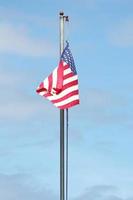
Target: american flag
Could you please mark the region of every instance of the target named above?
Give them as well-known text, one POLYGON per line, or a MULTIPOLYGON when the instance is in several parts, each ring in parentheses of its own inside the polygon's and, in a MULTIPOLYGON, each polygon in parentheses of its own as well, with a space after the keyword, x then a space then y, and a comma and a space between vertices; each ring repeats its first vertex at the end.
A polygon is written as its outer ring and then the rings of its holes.
POLYGON ((52 73, 40 84, 36 91, 38 94, 45 97, 49 100, 57 107, 60 109, 66 109, 76 105, 79 104, 79 96, 78 81, 78 77, 77 72, 75 66, 74 60, 71 52, 69 48, 69 44, 67 41, 67 44, 60 58, 60 61, 58 67, 56 67, 52 73))

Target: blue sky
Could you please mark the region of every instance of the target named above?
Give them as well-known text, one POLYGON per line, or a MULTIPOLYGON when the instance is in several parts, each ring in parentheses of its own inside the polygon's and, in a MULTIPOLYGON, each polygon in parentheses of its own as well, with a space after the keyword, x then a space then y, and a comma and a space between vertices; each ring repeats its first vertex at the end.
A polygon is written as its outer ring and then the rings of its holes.
POLYGON ((22 1, 10 0, 5 1, 1 0, 0 7, 0 89, 1 93, 0 106, 0 199, 5 200, 27 200, 46 199, 51 200, 59 198, 59 111, 49 102, 36 94, 35 90, 38 85, 57 65, 59 58, 59 11, 64 10, 65 14, 69 16, 70 20, 69 24, 65 26, 66 39, 68 39, 73 53, 79 77, 80 93, 81 104, 70 109, 69 136, 69 198, 72 200, 133 200, 133 156, 132 158, 133 147, 132 143, 133 139, 133 80, 132 76, 133 72, 133 61, 132 57, 133 43, 133 0, 66 0, 59 1, 43 0, 24 0, 22 1))

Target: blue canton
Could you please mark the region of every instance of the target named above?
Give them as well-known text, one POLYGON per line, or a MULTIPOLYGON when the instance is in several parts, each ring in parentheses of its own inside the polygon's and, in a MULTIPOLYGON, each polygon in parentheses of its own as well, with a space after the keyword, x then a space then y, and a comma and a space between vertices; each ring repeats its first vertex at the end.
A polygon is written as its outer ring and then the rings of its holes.
POLYGON ((62 60, 68 64, 69 64, 70 67, 72 72, 76 75, 77 74, 75 65, 73 57, 71 52, 69 48, 69 44, 67 41, 67 44, 61 56, 61 60, 62 60))

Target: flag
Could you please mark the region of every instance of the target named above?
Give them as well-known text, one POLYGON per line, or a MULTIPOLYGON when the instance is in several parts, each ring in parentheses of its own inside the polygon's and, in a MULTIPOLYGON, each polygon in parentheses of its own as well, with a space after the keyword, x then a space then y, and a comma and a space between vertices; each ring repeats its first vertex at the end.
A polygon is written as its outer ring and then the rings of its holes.
POLYGON ((58 65, 54 70, 39 86, 36 91, 38 94, 45 97, 53 103, 57 108, 62 109, 66 109, 76 105, 79 104, 79 96, 78 81, 78 77, 74 61, 72 54, 69 47, 69 43, 67 41, 67 44, 60 58, 60 61, 58 65))

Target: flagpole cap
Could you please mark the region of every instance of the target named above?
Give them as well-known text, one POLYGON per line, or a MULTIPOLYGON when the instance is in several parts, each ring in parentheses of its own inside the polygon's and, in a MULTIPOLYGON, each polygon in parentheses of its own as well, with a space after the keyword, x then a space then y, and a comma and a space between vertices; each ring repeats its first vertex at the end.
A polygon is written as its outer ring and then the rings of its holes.
POLYGON ((60 14, 60 16, 64 16, 64 12, 62 11, 58 14, 60 14))

